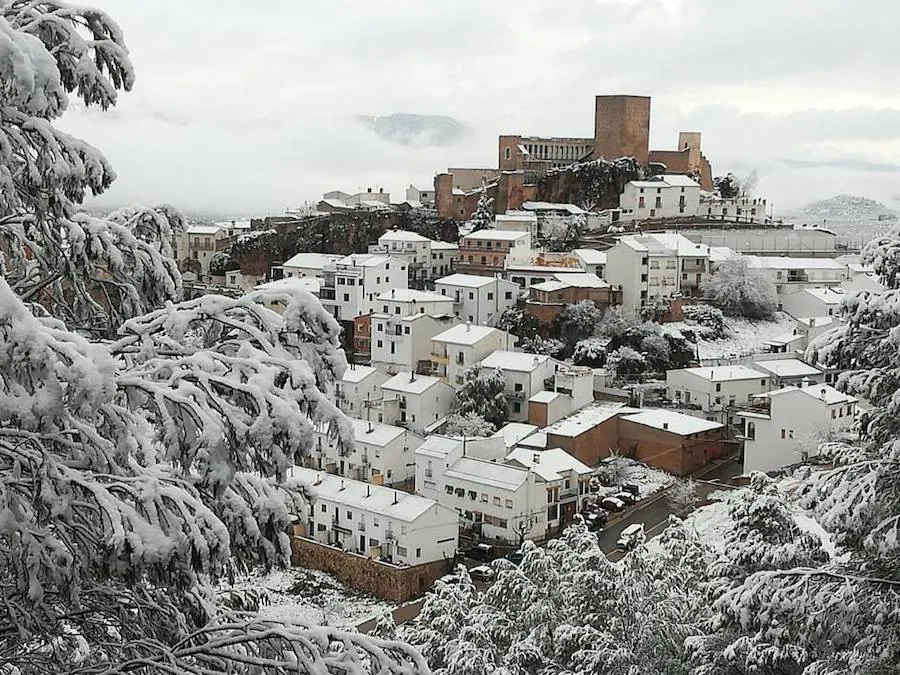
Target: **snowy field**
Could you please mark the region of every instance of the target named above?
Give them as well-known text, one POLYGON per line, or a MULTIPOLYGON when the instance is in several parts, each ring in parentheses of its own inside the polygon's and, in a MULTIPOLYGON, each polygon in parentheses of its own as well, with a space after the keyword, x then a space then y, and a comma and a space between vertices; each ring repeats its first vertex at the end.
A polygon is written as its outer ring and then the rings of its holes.
MULTIPOLYGON (((718 340, 699 339, 698 350, 700 361, 741 358, 765 351, 764 343, 776 337, 782 336, 793 332, 795 325, 794 320, 786 314, 778 312, 774 321, 754 321, 730 317, 726 318, 727 336, 718 340)), ((682 322, 662 324, 663 332, 681 335, 684 330, 700 333, 705 329, 699 326, 682 322)))
POLYGON ((644 499, 665 488, 675 480, 674 476, 660 470, 646 466, 628 458, 621 458, 615 461, 621 462, 625 464, 623 471, 625 478, 624 482, 634 483, 639 489, 640 498, 644 499))
POLYGON ((327 625, 344 630, 353 628, 393 607, 390 603, 370 596, 363 595, 345 586, 329 575, 318 571, 294 567, 288 569, 273 571, 267 574, 260 571, 236 582, 232 588, 239 590, 251 589, 263 592, 268 596, 268 603, 260 610, 261 617, 269 619, 302 623, 310 626, 327 625))

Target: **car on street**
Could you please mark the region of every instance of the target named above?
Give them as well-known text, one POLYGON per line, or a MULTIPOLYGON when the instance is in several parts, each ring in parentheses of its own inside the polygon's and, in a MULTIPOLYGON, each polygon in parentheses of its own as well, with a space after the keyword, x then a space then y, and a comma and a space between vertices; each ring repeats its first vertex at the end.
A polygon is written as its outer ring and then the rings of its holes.
POLYGON ((489 562, 497 557, 494 547, 488 544, 480 543, 466 551, 466 556, 471 559, 483 562, 489 562))
POLYGON ((473 580, 484 582, 490 582, 494 580, 495 574, 494 570, 490 567, 485 565, 481 565, 471 568, 468 573, 473 580))
POLYGON ((608 519, 608 512, 602 509, 598 509, 590 512, 584 515, 585 523, 590 531, 597 531, 603 529, 608 519))
POLYGON ((623 529, 616 544, 617 550, 627 551, 632 549, 644 541, 645 537, 643 523, 635 523, 623 529))
POLYGON ((621 491, 626 492, 632 495, 636 498, 639 498, 640 490, 637 484, 627 482, 620 485, 621 491))
POLYGON ((615 497, 606 497, 601 501, 600 506, 604 509, 611 512, 618 512, 623 510, 626 506, 624 502, 619 499, 615 497))
POLYGON ((637 500, 631 493, 627 492, 620 492, 613 495, 614 498, 618 499, 623 502, 627 505, 631 505, 635 504, 637 500))
POLYGON ((506 559, 515 566, 519 566, 524 558, 524 554, 520 551, 513 551, 506 556, 506 559))

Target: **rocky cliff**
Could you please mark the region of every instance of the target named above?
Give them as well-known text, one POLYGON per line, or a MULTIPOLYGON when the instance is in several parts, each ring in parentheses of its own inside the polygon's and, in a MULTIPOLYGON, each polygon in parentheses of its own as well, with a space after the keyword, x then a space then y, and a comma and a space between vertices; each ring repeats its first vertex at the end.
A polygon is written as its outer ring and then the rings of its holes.
POLYGON ((619 196, 628 182, 642 177, 642 170, 633 158, 621 158, 613 161, 599 160, 577 164, 548 172, 537 184, 536 200, 557 203, 571 203, 587 209, 606 209, 619 207, 619 196))

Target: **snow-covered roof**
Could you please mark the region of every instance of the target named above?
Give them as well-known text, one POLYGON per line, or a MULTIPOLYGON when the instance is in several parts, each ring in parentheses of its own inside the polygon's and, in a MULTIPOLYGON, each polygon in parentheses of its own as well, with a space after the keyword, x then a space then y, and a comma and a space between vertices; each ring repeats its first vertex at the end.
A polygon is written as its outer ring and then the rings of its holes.
POLYGON ((349 267, 376 267, 390 262, 391 258, 388 256, 359 253, 361 254, 352 254, 344 257, 335 262, 339 265, 349 267))
POLYGON ((723 428, 723 424, 669 410, 656 409, 648 410, 639 413, 623 416, 622 419, 653 428, 684 436, 700 433, 711 430, 723 428))
POLYGON ((463 238, 469 240, 493 240, 514 241, 529 236, 529 233, 523 231, 492 229, 484 229, 467 235, 463 238))
POLYGON ((413 394, 420 394, 426 391, 433 386, 441 384, 441 380, 435 377, 423 375, 417 375, 413 376, 408 373, 400 373, 394 376, 386 382, 382 384, 382 389, 396 391, 413 394))
POLYGON ((459 245, 455 243, 448 242, 442 241, 432 241, 431 248, 433 250, 459 250, 459 245))
POLYGON ((543 403, 548 404, 564 395, 554 391, 543 390, 534 394, 529 400, 530 402, 543 403))
POLYGON ((628 183, 634 187, 641 188, 655 188, 662 189, 670 187, 661 181, 643 180, 633 180, 628 183))
POLYGON ((546 429, 542 429, 520 440, 517 445, 524 448, 545 450, 548 443, 548 435, 546 429))
POLYGON ((256 290, 265 290, 276 291, 280 290, 289 291, 299 289, 315 294, 319 294, 324 283, 324 279, 316 277, 286 277, 281 279, 260 284, 256 286, 256 290))
POLYGON ((829 305, 839 305, 847 296, 846 292, 840 288, 820 287, 803 289, 797 292, 807 294, 819 301, 829 305))
POLYGON ((581 215, 587 212, 576 205, 565 203, 554 203, 538 201, 525 201, 522 206, 523 209, 530 211, 565 211, 572 215, 581 215))
POLYGON ((427 242, 432 240, 417 233, 404 230, 389 230, 379 237, 379 242, 384 241, 404 241, 427 242))
POLYGON ((495 283, 496 277, 456 273, 440 278, 435 281, 436 285, 440 284, 470 288, 480 288, 495 283))
POLYGON ((224 229, 236 229, 247 230, 251 229, 251 222, 247 220, 238 220, 234 221, 219 221, 214 224, 224 229))
POLYGON ((701 187, 698 183, 688 176, 681 174, 666 174, 659 177, 662 182, 674 187, 701 187))
POLYGON ((499 214, 495 215, 495 222, 514 222, 527 220, 537 222, 537 215, 528 211, 519 211, 512 213, 508 212, 504 214, 499 214))
POLYGON ((323 199, 318 203, 323 203, 334 208, 345 209, 349 210, 352 208, 345 202, 341 200, 337 199, 327 198, 329 199, 323 199))
POLYGON ((569 283, 556 280, 551 280, 535 284, 529 287, 530 290, 535 290, 545 292, 552 292, 561 290, 572 287, 569 283))
POLYGON ((327 264, 336 262, 342 259, 343 256, 318 253, 302 252, 295 255, 282 264, 284 268, 298 268, 323 269, 327 264))
POLYGON ((455 186, 452 190, 452 195, 457 196, 463 196, 467 193, 465 191, 455 186))
POLYGON ((708 257, 710 252, 710 246, 703 244, 694 242, 679 233, 669 232, 648 235, 665 247, 675 252, 681 257, 708 257))
POLYGON ((389 209, 392 207, 389 205, 377 200, 360 200, 359 205, 363 207, 379 210, 382 209, 389 209))
POLYGON ((322 471, 295 466, 288 469, 288 477, 298 479, 308 486, 311 493, 320 498, 399 521, 412 522, 430 510, 442 508, 434 500, 379 485, 348 479, 322 471))
POLYGON ((839 321, 833 316, 822 316, 812 317, 796 317, 795 321, 805 327, 822 327, 831 325, 839 321))
POLYGON ((761 344, 765 345, 784 347, 803 340, 804 336, 800 334, 796 334, 791 332, 792 333, 786 333, 770 337, 761 344))
POLYGON ((582 249, 576 249, 571 252, 580 259, 585 265, 605 265, 607 261, 607 252, 595 249, 586 248, 582 249))
POLYGON ((447 296, 435 293, 413 289, 393 289, 378 295, 377 300, 381 301, 404 302, 414 302, 418 303, 431 302, 442 302, 453 303, 453 299, 447 296))
POLYGON ((405 434, 405 430, 400 427, 381 423, 369 422, 361 419, 353 418, 348 418, 352 425, 356 442, 379 447, 384 447, 405 434))
POLYGON ((493 434, 493 438, 502 438, 507 448, 511 448, 518 444, 519 442, 535 433, 539 427, 530 424, 514 422, 509 422, 493 434))
POLYGON ((607 402, 590 405, 561 420, 549 426, 544 430, 549 434, 570 437, 575 437, 618 415, 625 413, 636 412, 636 409, 627 407, 622 403, 611 403, 607 402))
POLYGON ((748 260, 751 268, 798 270, 818 269, 821 270, 843 270, 844 266, 836 262, 832 259, 824 258, 802 258, 771 256, 751 256, 745 256, 748 260))
POLYGON ((433 341, 457 345, 473 345, 490 336, 498 330, 494 328, 468 323, 457 325, 432 337, 433 341))
POLYGON ((800 392, 806 395, 824 402, 828 405, 859 402, 857 398, 839 391, 827 384, 811 384, 806 387, 799 387, 791 386, 758 395, 757 398, 774 398, 786 394, 794 392, 800 392))
POLYGON ((607 288, 611 285, 599 277, 594 273, 576 272, 558 272, 553 274, 556 280, 564 283, 576 288, 607 288))
POLYGON ((462 440, 434 434, 427 437, 423 443, 415 450, 415 453, 430 457, 442 459, 461 447, 462 440))
POLYGON ((516 490, 526 482, 528 477, 528 470, 493 462, 467 457, 463 457, 458 460, 448 469, 444 473, 445 480, 460 479, 501 489, 516 490))
POLYGON ((504 371, 527 372, 532 372, 545 363, 551 358, 547 355, 543 355, 521 352, 515 352, 503 350, 499 350, 494 352, 482 361, 481 365, 486 368, 496 369, 500 369, 504 371))
POLYGON ((728 247, 722 246, 709 246, 709 258, 712 263, 721 262, 741 257, 741 254, 728 247))
POLYGON ((779 377, 800 377, 821 375, 822 371, 798 359, 778 359, 776 360, 755 362, 754 367, 767 371, 779 377))
POLYGON ((566 474, 571 472, 579 476, 589 475, 593 473, 592 469, 561 448, 553 448, 537 452, 523 448, 516 448, 506 456, 506 462, 515 462, 530 469, 545 481, 562 481, 566 474))
MULTIPOLYGON (((726 365, 724 366, 700 367, 683 369, 683 372, 691 373, 703 379, 713 382, 735 381, 766 378, 769 375, 742 365, 726 365)), ((670 373, 679 371, 669 371, 670 373)))
POLYGON ((373 374, 379 372, 377 368, 363 365, 350 365, 344 373, 340 381, 347 383, 358 383, 373 374))
POLYGON ((189 225, 186 229, 186 233, 189 235, 209 235, 226 234, 224 228, 217 225, 189 225))

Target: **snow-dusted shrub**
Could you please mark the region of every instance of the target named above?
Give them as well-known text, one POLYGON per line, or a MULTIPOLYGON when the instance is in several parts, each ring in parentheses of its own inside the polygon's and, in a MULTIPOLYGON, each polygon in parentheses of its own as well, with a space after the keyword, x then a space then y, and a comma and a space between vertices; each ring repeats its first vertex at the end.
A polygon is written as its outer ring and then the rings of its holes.
POLYGON ((607 347, 609 343, 609 339, 600 337, 593 337, 577 342, 573 352, 573 359, 576 365, 594 367, 601 367, 606 363, 607 355, 607 347))
POLYGON ((701 287, 704 294, 726 315, 745 317, 749 319, 771 319, 777 307, 777 300, 774 284, 759 270, 751 268, 747 258, 741 257, 725 261, 719 264, 715 272, 701 287))
POLYGON ((552 338, 543 338, 538 335, 531 339, 524 339, 519 346, 522 350, 530 353, 560 357, 567 348, 566 344, 559 340, 552 338))
POLYGON ((496 430, 493 424, 486 421, 481 415, 471 411, 464 414, 457 413, 453 413, 447 417, 446 425, 443 431, 444 435, 451 436, 484 437, 491 436, 496 430))
POLYGON ((522 340, 536 338, 540 329, 540 322, 533 314, 526 312, 520 307, 516 306, 505 309, 498 322, 497 329, 508 332, 518 337, 522 340))
POLYGON ((616 349, 608 355, 606 367, 620 376, 627 375, 639 375, 643 373, 647 370, 647 361, 643 355, 632 348, 623 346, 616 349))
POLYGON ((500 427, 507 422, 509 411, 505 392, 506 386, 506 379, 500 370, 483 369, 478 365, 466 371, 464 382, 456 392, 456 408, 454 412, 462 416, 466 416, 471 413, 478 415, 496 428, 500 427))
POLYGON ((557 319, 557 326, 560 339, 568 346, 573 347, 579 341, 594 335, 602 318, 603 314, 594 303, 588 300, 584 300, 575 304, 567 305, 560 313, 557 319))

